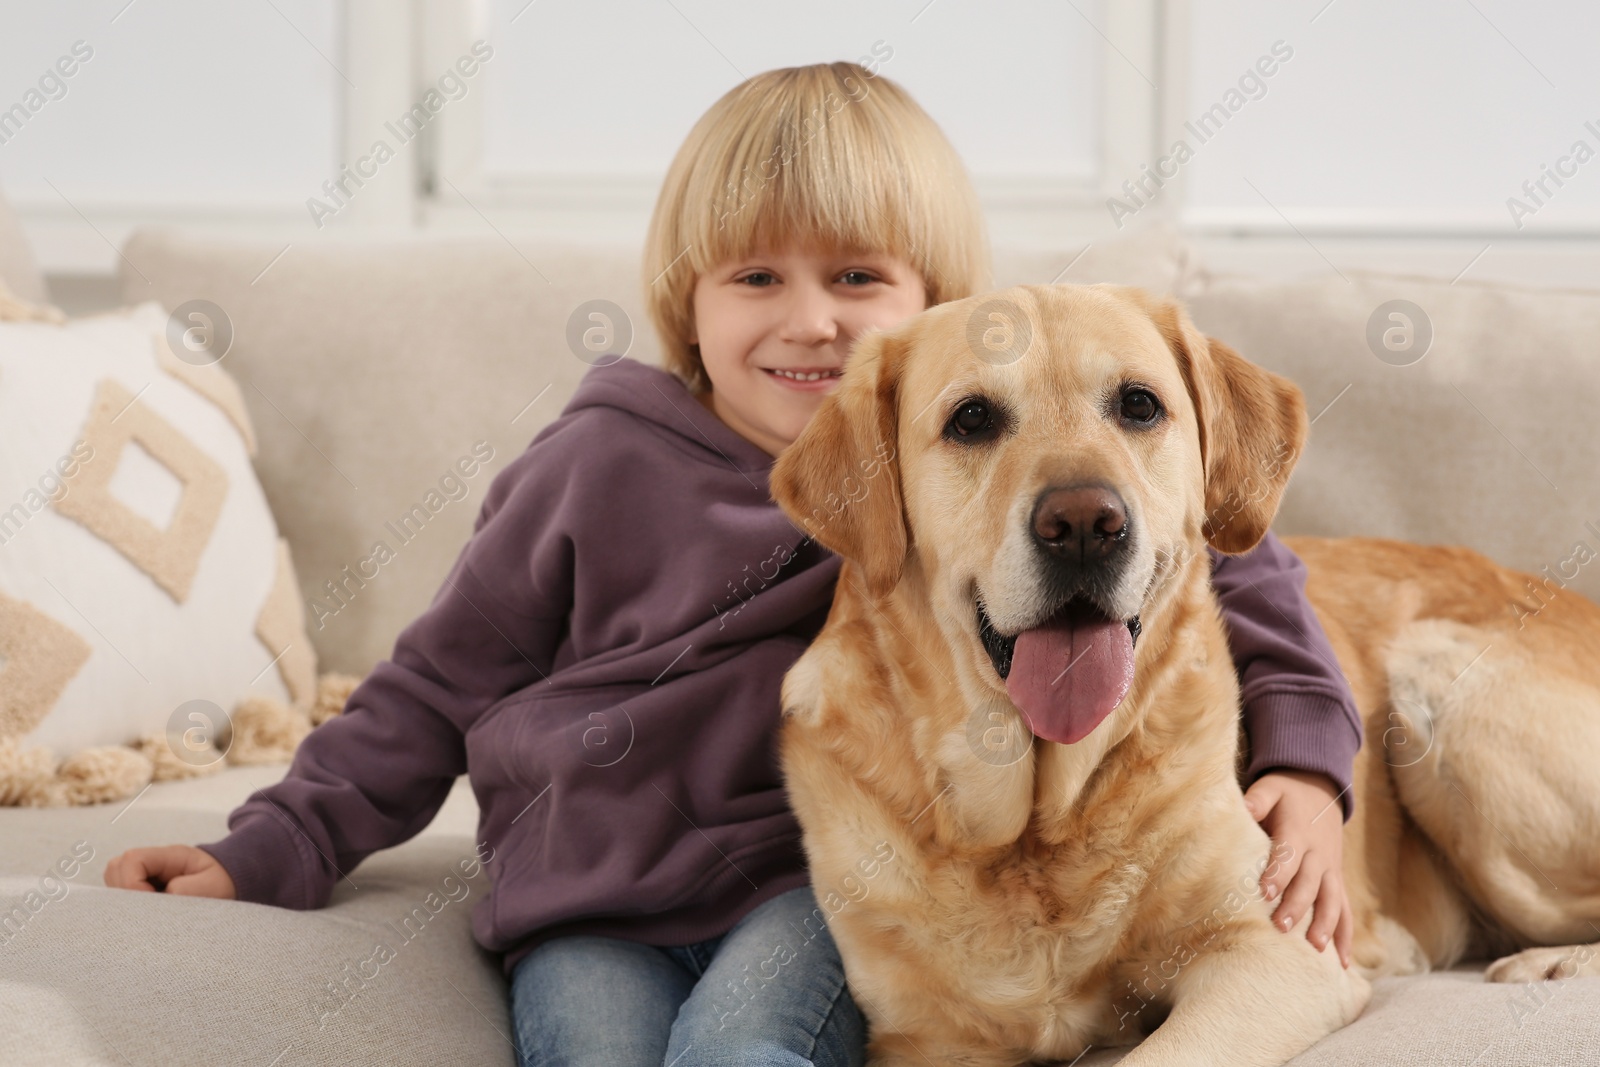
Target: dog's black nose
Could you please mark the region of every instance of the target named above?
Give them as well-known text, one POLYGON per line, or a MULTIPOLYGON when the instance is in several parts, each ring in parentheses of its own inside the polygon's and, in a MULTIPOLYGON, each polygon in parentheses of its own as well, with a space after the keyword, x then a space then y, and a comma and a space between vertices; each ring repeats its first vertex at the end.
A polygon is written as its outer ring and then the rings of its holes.
POLYGON ((1032 515, 1031 530, 1036 542, 1052 555, 1084 563, 1106 562, 1119 553, 1127 542, 1128 525, 1125 506, 1119 494, 1104 484, 1049 487, 1038 498, 1032 515))

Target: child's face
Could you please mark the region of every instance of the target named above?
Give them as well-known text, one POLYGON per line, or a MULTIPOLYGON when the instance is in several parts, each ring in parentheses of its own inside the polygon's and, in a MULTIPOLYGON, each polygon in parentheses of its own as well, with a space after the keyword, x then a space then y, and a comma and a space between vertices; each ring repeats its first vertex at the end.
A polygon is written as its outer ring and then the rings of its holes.
POLYGON ((698 278, 693 297, 695 327, 689 342, 697 343, 712 389, 699 398, 725 423, 774 457, 798 436, 827 393, 834 389, 856 336, 871 327, 892 328, 926 307, 926 287, 922 278, 908 262, 889 255, 821 250, 787 249, 726 262, 698 278), (798 381, 779 372, 823 375, 811 381, 798 381))

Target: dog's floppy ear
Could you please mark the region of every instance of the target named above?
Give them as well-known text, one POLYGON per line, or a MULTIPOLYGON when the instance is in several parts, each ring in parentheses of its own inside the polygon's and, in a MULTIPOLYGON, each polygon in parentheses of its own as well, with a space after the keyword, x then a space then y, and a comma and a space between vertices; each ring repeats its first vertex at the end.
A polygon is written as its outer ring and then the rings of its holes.
POLYGON ((874 329, 863 334, 854 345, 840 384, 827 396, 800 435, 779 456, 768 479, 772 496, 794 523, 828 549, 860 566, 873 596, 884 596, 899 580, 908 549, 908 532, 902 503, 897 450, 897 391, 907 342, 894 333, 874 329))
POLYGON ((1230 555, 1248 551, 1262 539, 1276 514, 1294 466, 1304 446, 1309 430, 1302 391, 1290 380, 1251 363, 1226 344, 1200 333, 1181 304, 1167 299, 1146 306, 1176 356, 1197 415, 1205 489, 1206 519, 1202 530, 1210 546, 1230 555))

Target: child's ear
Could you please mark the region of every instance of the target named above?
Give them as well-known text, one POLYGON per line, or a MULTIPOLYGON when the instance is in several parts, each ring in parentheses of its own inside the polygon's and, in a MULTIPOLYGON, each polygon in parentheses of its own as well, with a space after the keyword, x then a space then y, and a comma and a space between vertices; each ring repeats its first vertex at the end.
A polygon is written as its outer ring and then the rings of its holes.
POLYGON ((908 548, 908 531, 902 504, 897 451, 897 393, 907 343, 895 334, 876 329, 863 334, 853 346, 841 383, 824 400, 796 440, 779 455, 768 479, 772 496, 796 525, 824 546, 861 568, 872 596, 885 596, 899 580, 908 548))

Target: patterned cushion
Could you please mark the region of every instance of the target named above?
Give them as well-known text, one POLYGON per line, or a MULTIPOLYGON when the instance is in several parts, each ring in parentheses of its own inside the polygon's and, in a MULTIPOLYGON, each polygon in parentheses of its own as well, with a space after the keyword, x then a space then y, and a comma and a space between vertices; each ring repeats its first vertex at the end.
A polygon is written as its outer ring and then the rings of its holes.
MULTIPOLYGON (((168 329, 168 315, 155 303, 64 324, 0 322, 0 742, 25 743, 64 760, 95 746, 118 746, 165 734, 169 751, 155 761, 201 770, 216 763, 231 738, 228 710, 245 697, 272 699, 308 712, 316 696, 316 658, 304 631, 303 612, 287 542, 281 538, 250 463, 256 440, 240 391, 208 351, 184 346, 194 335, 168 329)), ((56 803, 73 797, 11 797, 11 802, 56 803)))

